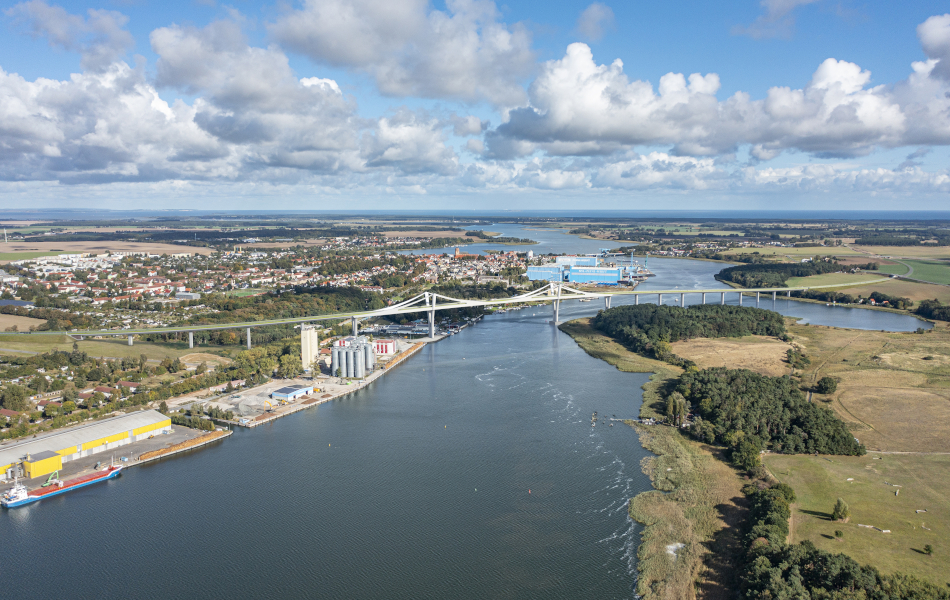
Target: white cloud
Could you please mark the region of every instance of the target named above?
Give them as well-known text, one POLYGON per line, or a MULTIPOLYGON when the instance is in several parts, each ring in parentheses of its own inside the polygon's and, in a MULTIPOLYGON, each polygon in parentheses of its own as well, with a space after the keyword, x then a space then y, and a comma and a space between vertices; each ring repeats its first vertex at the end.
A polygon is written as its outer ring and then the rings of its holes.
POLYGON ((795 23, 793 12, 797 7, 814 3, 820 0, 761 0, 760 4, 765 11, 754 22, 747 27, 739 26, 734 27, 732 33, 738 35, 747 35, 756 39, 780 37, 789 37, 792 33, 795 23))
POLYGON ((917 27, 918 36, 925 52, 930 59, 937 61, 933 69, 933 75, 945 80, 950 80, 950 13, 938 16, 933 16, 917 27))
POLYGON ((577 25, 577 29, 582 35, 591 40, 600 40, 604 35, 606 30, 613 28, 614 22, 614 14, 610 7, 599 2, 595 2, 588 6, 581 14, 578 19, 577 25))
POLYGON ((7 15, 14 18, 15 22, 26 27, 33 37, 46 37, 51 46, 60 47, 68 51, 79 52, 82 56, 81 66, 87 70, 102 71, 108 69, 113 62, 124 55, 133 45, 134 41, 132 35, 123 29, 129 18, 115 11, 88 9, 88 18, 68 13, 63 7, 49 5, 41 0, 31 0, 16 5, 4 11, 7 15))
POLYGON ((288 11, 269 27, 270 35, 283 46, 321 63, 356 69, 371 74, 382 94, 399 97, 414 96, 472 101, 484 100, 506 106, 521 104, 524 99, 523 81, 533 70, 535 61, 530 34, 520 25, 508 26, 500 21, 494 2, 487 0, 446 0, 446 11, 430 10, 427 0, 305 0, 302 9, 288 11))
POLYGON ((140 69, 133 69, 123 62, 113 63, 107 70, 77 74, 65 82, 42 79, 31 82, 0 69, 0 180, 56 180, 66 183, 189 180, 239 181, 244 180, 290 181, 308 177, 368 177, 413 174, 452 174, 458 166, 454 151, 444 144, 443 124, 403 111, 393 118, 364 119, 357 116, 355 101, 344 96, 335 80, 314 77, 298 79, 279 49, 249 47, 235 22, 221 21, 200 29, 174 26, 155 30, 150 39, 158 57, 158 85, 180 89, 197 97, 190 105, 179 100, 170 104, 162 99, 140 69))
POLYGON ((722 102, 716 96, 720 86, 718 75, 666 73, 655 90, 650 82, 629 80, 619 59, 608 65, 595 64, 590 49, 583 43, 570 44, 563 58, 545 63, 529 90, 529 106, 509 111, 508 121, 486 135, 491 156, 503 158, 527 155, 540 150, 552 155, 584 155, 607 154, 635 146, 670 145, 676 155, 708 156, 732 153, 741 145, 752 145, 752 155, 761 161, 776 157, 782 150, 796 150, 823 157, 862 156, 876 148, 936 143, 950 144, 950 88, 947 83, 931 76, 936 60, 914 64, 915 74, 897 86, 870 86, 871 73, 850 62, 828 59, 820 65, 805 88, 774 87, 759 101, 740 91, 722 102))
POLYGON ((458 162, 453 150, 445 145, 445 136, 437 119, 425 120, 414 113, 403 110, 391 118, 381 118, 375 131, 364 135, 363 154, 369 167, 389 166, 394 167, 405 173, 436 173, 442 175, 454 175, 458 168, 458 162))

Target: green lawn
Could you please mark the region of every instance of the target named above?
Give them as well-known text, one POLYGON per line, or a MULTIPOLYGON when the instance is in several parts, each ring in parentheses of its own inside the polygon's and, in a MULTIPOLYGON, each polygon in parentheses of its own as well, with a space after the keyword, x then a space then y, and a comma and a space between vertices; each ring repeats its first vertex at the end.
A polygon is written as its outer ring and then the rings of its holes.
POLYGON ((870 564, 887 573, 901 572, 918 576, 939 585, 950 583, 950 478, 950 455, 914 455, 870 454, 863 457, 783 455, 767 455, 764 460, 766 467, 779 480, 792 486, 798 496, 793 508, 791 542, 809 540, 824 551, 847 554, 862 564, 870 564), (836 523, 829 520, 832 508, 839 496, 849 504, 853 516, 848 523, 836 523), (933 556, 922 554, 926 544, 933 545, 933 556), (834 538, 834 530, 841 530, 844 535, 840 540, 834 538), (858 525, 876 527, 889 533, 858 525))
POLYGON ((913 260, 905 260, 904 262, 913 267, 914 271, 911 277, 917 279, 937 284, 950 285, 950 263, 946 262, 937 262, 913 260))

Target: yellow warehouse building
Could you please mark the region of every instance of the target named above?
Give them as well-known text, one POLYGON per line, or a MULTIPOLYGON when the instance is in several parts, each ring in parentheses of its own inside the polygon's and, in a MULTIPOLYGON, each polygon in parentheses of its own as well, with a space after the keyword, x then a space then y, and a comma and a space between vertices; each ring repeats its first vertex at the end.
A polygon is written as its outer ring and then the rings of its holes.
POLYGON ((18 464, 22 464, 22 473, 30 478, 46 475, 62 468, 63 463, 100 452, 113 449, 171 430, 171 419, 153 410, 145 410, 62 430, 8 445, 0 445, 0 480, 12 479, 18 464))

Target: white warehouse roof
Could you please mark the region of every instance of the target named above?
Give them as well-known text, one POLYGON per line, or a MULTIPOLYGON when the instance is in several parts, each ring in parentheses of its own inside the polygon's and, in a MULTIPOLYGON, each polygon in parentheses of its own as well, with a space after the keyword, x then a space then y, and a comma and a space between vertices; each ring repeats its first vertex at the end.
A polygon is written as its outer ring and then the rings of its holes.
POLYGON ((46 450, 56 452, 63 449, 135 429, 169 420, 170 418, 154 410, 144 410, 79 426, 68 428, 13 444, 0 446, 0 466, 19 462, 28 454, 35 455, 46 450))

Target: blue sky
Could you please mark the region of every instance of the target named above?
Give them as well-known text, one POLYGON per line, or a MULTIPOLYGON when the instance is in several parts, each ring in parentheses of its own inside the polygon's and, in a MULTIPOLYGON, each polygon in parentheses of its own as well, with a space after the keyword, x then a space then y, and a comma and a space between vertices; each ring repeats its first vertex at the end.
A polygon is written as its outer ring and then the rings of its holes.
POLYGON ((0 49, 0 207, 45 206, 211 208, 570 209, 772 208, 944 209, 950 189, 950 23, 946 4, 808 0, 623 2, 523 2, 391 0, 313 0, 291 3, 148 2, 60 3, 32 0, 3 10, 0 49))

